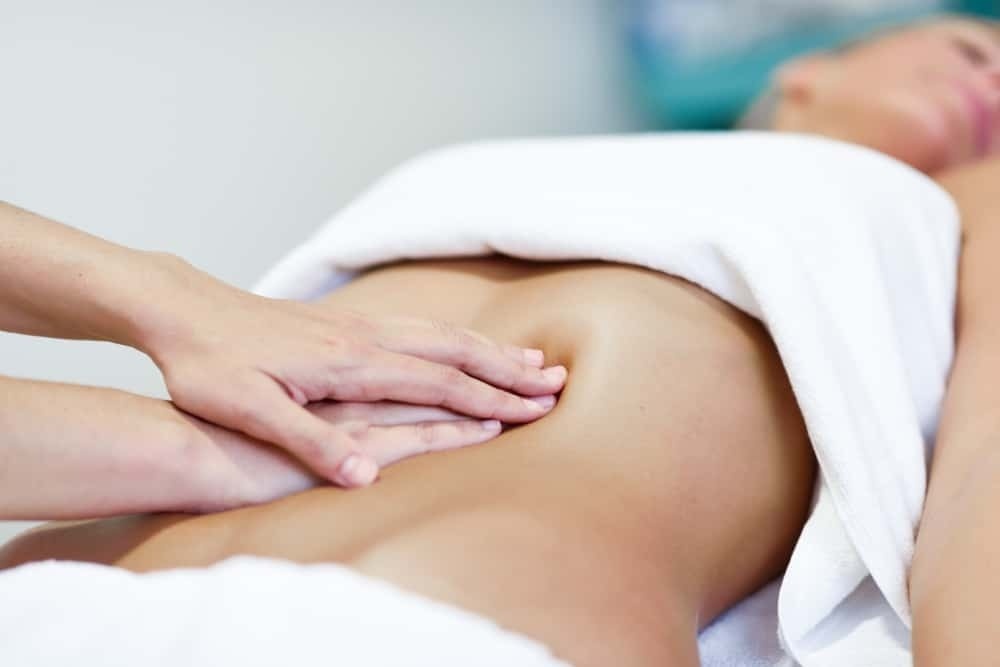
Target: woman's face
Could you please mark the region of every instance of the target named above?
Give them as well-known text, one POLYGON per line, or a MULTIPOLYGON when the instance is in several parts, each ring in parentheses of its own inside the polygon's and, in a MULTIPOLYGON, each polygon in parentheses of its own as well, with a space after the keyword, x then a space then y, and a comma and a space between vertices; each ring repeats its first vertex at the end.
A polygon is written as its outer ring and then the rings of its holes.
POLYGON ((955 19, 934 22, 898 31, 835 53, 808 56, 788 64, 777 74, 781 98, 776 121, 779 129, 820 133, 871 147, 903 160, 926 173, 1000 153, 1000 30, 977 22, 955 19))

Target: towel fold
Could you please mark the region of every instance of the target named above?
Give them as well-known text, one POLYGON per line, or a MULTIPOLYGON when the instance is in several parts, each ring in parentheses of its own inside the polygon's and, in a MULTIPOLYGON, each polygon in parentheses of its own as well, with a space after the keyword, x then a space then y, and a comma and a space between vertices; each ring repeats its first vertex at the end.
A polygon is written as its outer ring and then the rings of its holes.
POLYGON ((895 160, 863 148, 814 137, 772 134, 728 133, 529 140, 476 144, 432 152, 395 170, 332 219, 264 278, 257 291, 270 296, 308 300, 334 288, 365 267, 397 260, 502 254, 532 260, 598 259, 642 266, 685 278, 762 321, 774 339, 803 414, 820 468, 814 506, 791 558, 769 620, 750 601, 727 614, 702 638, 702 653, 726 657, 705 664, 784 664, 789 656, 805 666, 907 665, 909 615, 906 581, 925 490, 928 443, 932 443, 953 351, 953 317, 960 223, 954 202, 933 181, 895 160), (768 658, 749 638, 777 630, 785 656, 768 658))
POLYGON ((362 667, 431 667, 476 665, 486 667, 567 667, 538 642, 504 630, 485 618, 402 590, 337 564, 299 565, 273 560, 239 556, 205 569, 181 569, 141 575, 100 565, 51 561, 22 566, 0 574, 0 664, 11 667, 61 667, 76 664, 110 667, 215 667, 225 665, 248 667, 343 665, 362 667))

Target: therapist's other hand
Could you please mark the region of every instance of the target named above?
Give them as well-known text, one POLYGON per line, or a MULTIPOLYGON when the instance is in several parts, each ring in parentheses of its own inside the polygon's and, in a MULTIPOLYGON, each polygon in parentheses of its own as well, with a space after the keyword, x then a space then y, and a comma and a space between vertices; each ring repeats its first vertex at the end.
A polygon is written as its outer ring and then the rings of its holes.
POLYGON ((303 408, 308 403, 327 400, 358 402, 388 401, 443 408, 466 416, 509 423, 526 423, 549 413, 566 379, 565 367, 545 368, 542 352, 497 344, 476 333, 435 322, 400 318, 373 318, 320 305, 271 299, 250 294, 215 281, 197 283, 177 310, 184 312, 160 326, 148 326, 143 347, 161 369, 174 404, 200 418, 284 448, 325 479, 344 486, 364 486, 377 478, 378 464, 366 454, 355 437, 328 424, 303 408))
MULTIPOLYGON (((308 406, 309 412, 357 442, 360 451, 382 467, 416 455, 459 448, 486 442, 501 432, 499 421, 470 419, 447 410, 394 403, 344 403, 322 402, 308 406)), ((198 512, 218 511, 267 502, 322 485, 326 482, 306 468, 303 463, 284 450, 193 417, 188 417, 204 438, 200 444, 201 490, 194 497, 192 505, 183 509, 198 512)))

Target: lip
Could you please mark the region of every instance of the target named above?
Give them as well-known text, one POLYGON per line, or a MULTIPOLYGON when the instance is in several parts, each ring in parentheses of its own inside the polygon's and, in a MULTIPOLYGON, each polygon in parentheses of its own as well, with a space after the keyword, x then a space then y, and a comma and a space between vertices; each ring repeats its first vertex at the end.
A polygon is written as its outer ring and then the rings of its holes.
POLYGON ((969 111, 969 116, 973 129, 976 152, 978 156, 985 156, 989 151, 993 144, 996 111, 992 109, 985 99, 974 90, 965 85, 960 85, 959 89, 969 111))

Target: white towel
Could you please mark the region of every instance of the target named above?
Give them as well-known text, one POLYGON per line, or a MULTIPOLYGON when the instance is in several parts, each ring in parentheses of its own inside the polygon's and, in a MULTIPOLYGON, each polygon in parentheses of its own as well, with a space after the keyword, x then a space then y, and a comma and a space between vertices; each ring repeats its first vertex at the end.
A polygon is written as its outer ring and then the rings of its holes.
POLYGON ((140 575, 114 568, 83 563, 45 562, 15 568, 0 575, 0 663, 6 667, 63 667, 70 665, 110 667, 255 667, 337 665, 364 667, 520 666, 529 667, 568 667, 537 642, 506 631, 482 617, 401 590, 336 564, 306 566, 241 556, 201 570, 176 570, 140 575))
MULTIPOLYGON (((716 664, 781 664, 756 654, 745 638, 778 629, 784 649, 803 666, 904 665, 909 663, 907 574, 925 490, 927 449, 933 437, 953 351, 952 325, 960 222, 953 201, 928 178, 898 162, 866 149, 813 137, 750 133, 635 136, 486 143, 437 151, 398 168, 341 212, 266 276, 258 291, 285 298, 315 298, 366 266, 404 259, 502 254, 536 260, 599 259, 643 266, 686 278, 764 322, 776 343, 805 419, 821 470, 814 507, 786 571, 770 630, 741 606, 727 615, 707 637, 732 637, 732 650, 716 664), (858 589, 864 600, 861 607, 848 598, 858 589)), ((718 642, 702 643, 704 652, 719 655, 718 642)))

